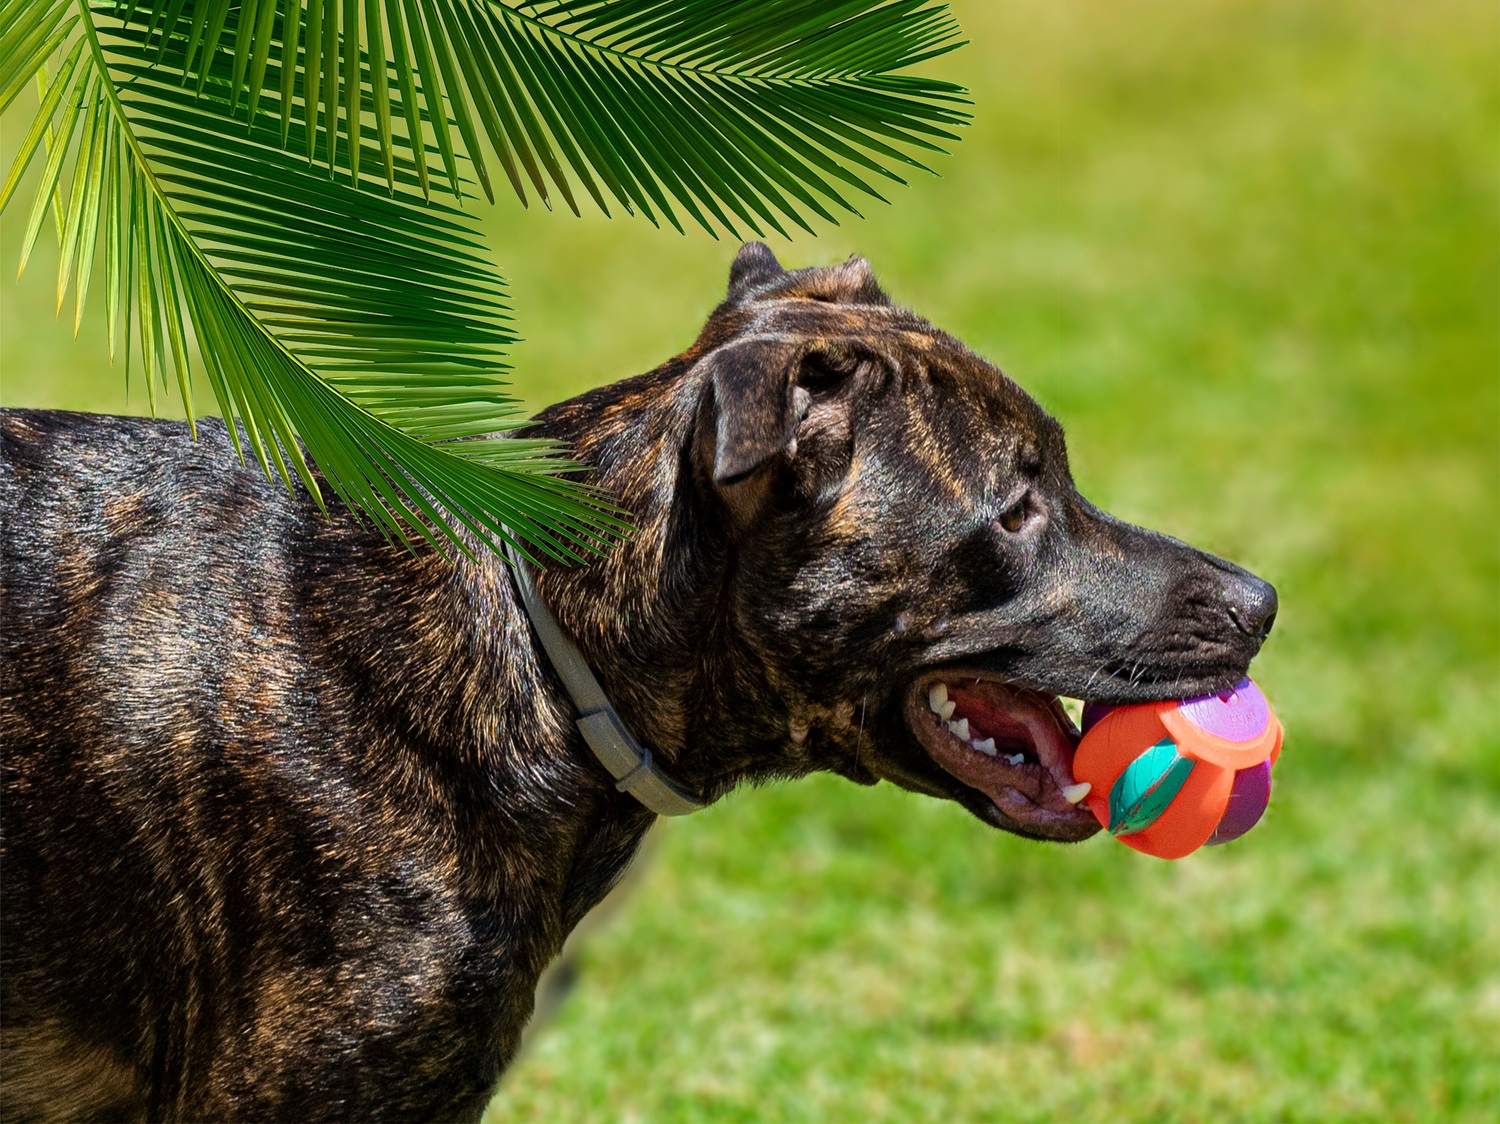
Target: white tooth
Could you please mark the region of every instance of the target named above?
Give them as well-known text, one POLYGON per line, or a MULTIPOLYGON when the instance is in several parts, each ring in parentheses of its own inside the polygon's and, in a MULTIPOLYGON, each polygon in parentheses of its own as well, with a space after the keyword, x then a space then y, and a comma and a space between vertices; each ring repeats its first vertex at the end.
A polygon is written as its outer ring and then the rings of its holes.
POLYGON ((1068 803, 1075 805, 1084 799, 1089 793, 1092 787, 1091 782, 1080 782, 1070 785, 1064 786, 1060 791, 1068 803))
POLYGON ((945 721, 950 720, 956 709, 956 704, 952 699, 942 704, 938 712, 941 719, 945 721))
POLYGON ((1024 754, 1019 753, 1007 758, 1008 763, 1012 765, 1017 765, 1022 764, 1025 760, 1024 754))
POLYGON ((948 702, 948 694, 946 684, 939 682, 930 687, 928 693, 929 708, 935 713, 941 713, 943 706, 948 702))
POLYGON ((971 743, 973 749, 990 756, 996 756, 997 752, 994 738, 987 738, 983 740, 976 740, 971 743))
POLYGON ((969 739, 969 722, 966 717, 955 722, 949 722, 948 727, 949 731, 961 740, 967 742, 969 739))

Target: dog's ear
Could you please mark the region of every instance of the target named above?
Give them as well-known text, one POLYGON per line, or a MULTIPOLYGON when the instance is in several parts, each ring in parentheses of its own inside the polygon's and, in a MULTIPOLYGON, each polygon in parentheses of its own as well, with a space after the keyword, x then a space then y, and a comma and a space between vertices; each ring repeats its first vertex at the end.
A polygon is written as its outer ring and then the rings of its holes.
POLYGON ((801 341, 777 336, 748 337, 720 347, 703 360, 713 400, 713 453, 712 476, 716 485, 730 485, 744 480, 778 454, 795 448, 795 433, 810 404, 810 392, 796 384, 795 377, 806 346, 801 341))
POLYGON ((784 277, 786 273, 768 246, 759 241, 745 243, 738 252, 731 267, 727 299, 732 303, 738 303, 754 292, 784 277))

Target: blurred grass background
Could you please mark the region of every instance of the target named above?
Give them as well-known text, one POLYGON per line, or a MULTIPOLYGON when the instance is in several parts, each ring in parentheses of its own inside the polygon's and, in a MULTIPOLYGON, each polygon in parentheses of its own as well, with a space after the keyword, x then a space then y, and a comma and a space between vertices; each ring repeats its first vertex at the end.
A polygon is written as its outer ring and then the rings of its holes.
MULTIPOLYGON (((938 66, 974 89, 978 120, 941 171, 821 238, 772 243, 789 267, 866 254, 889 291, 1002 365, 1065 422, 1079 485, 1104 507, 1247 564, 1279 585, 1283 614, 1255 671, 1289 728, 1268 820, 1245 842, 1168 865, 1101 839, 1068 849, 993 834, 955 807, 824 778, 735 796, 667 829, 624 912, 583 947, 581 985, 501 1088, 486 1124, 526 1120, 1494 1120, 1500 1113, 1500 141, 1500 12, 1487 0, 1216 0, 956 0, 971 45, 938 66)), ((528 213, 506 202, 486 213, 497 256, 516 287, 518 389, 532 408, 648 368, 687 345, 722 290, 733 245, 654 231, 642 222, 528 213)), ((54 312, 52 259, 40 254, 21 283, 0 285, 0 403, 140 412, 145 394, 109 365, 97 298, 77 342, 54 312)), ((15 263, 25 210, 13 207, 0 230, 2 261, 15 263)))

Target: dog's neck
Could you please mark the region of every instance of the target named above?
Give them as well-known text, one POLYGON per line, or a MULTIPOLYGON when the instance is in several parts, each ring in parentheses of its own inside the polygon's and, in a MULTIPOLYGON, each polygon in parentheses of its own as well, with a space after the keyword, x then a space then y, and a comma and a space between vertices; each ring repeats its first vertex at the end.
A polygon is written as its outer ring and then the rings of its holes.
MULTIPOLYGON (((565 631, 572 637, 628 728, 675 785, 694 798, 710 803, 742 783, 830 770, 869 784, 875 777, 859 767, 860 718, 854 700, 808 700, 739 629, 734 602, 737 576, 745 563, 733 520, 696 457, 702 395, 687 354, 646 375, 602 388, 546 410, 531 433, 563 442, 630 517, 630 536, 583 566, 554 565, 537 574, 538 589, 565 631)), ((451 567, 431 552, 359 551, 364 562, 309 581, 328 602, 329 645, 351 655, 351 691, 364 701, 350 713, 368 753, 390 753, 382 774, 397 780, 430 773, 432 783, 458 800, 463 868, 478 898, 556 903, 559 940, 619 877, 655 817, 632 796, 619 792, 576 728, 576 710, 532 633, 507 565, 486 553, 451 567)), ((322 533, 343 542, 349 531, 318 523, 322 533)), ((557 951, 544 940, 539 957, 557 951)))
MULTIPOLYGON (((673 782, 690 795, 709 803, 741 783, 831 768, 869 783, 874 780, 838 763, 858 759, 853 707, 830 708, 828 720, 842 730, 807 739, 763 657, 739 634, 730 603, 738 558, 726 513, 694 458, 700 394, 686 355, 640 377, 593 391, 544 411, 531 433, 559 440, 592 469, 587 480, 606 490, 628 514, 633 531, 620 545, 584 565, 554 565, 537 574, 538 589, 563 629, 572 637, 629 729, 673 782)), ((539 879, 561 894, 559 920, 565 933, 603 894, 627 863, 655 817, 632 797, 619 792, 574 725, 575 710, 539 646, 514 643, 530 629, 505 564, 487 557, 476 564, 460 563, 450 578, 461 592, 452 605, 454 627, 482 650, 477 661, 459 651, 446 655, 455 718, 477 746, 489 791, 500 794, 507 813, 471 839, 475 871, 490 870, 508 887, 539 879), (511 854, 516 817, 526 817, 554 847, 549 856, 511 854)), ((426 564, 433 581, 443 581, 435 564, 426 564)))
POLYGON ((692 377, 690 352, 643 376, 601 388, 547 410, 539 416, 539 433, 567 444, 576 458, 592 467, 588 480, 604 489, 629 515, 632 534, 608 554, 579 567, 552 566, 539 576, 538 587, 561 624, 576 642, 635 737, 653 751, 664 772, 691 794, 708 801, 762 772, 787 734, 787 719, 750 653, 740 643, 723 603, 734 560, 724 512, 699 475, 693 445, 701 394, 692 377))

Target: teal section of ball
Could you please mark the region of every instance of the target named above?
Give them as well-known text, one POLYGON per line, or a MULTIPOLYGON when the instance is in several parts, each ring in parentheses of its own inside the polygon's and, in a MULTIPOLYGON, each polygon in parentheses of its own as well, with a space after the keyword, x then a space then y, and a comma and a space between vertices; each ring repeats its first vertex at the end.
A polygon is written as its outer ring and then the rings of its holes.
POLYGON ((1185 783, 1194 766, 1193 760, 1178 755, 1176 744, 1169 738, 1165 738, 1146 750, 1128 765, 1112 787, 1109 800, 1110 816, 1108 830, 1115 836, 1131 834, 1142 830, 1154 823, 1166 809, 1185 783))

